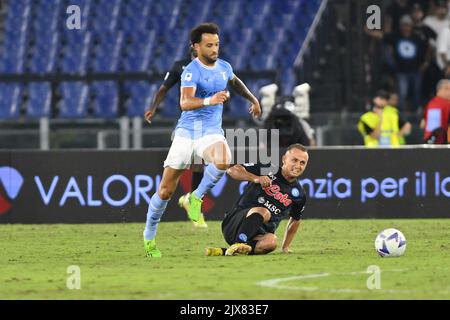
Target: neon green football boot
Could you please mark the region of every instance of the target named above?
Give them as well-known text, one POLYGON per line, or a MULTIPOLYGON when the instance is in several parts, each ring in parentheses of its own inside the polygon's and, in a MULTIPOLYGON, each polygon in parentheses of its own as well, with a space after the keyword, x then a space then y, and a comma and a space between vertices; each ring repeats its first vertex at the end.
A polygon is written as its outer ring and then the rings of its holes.
POLYGON ((206 223, 204 222, 204 218, 201 212, 201 209, 203 201, 195 196, 193 193, 188 193, 179 198, 179 206, 184 208, 187 212, 189 219, 193 221, 195 226, 203 227, 207 227, 206 223))
POLYGON ((190 193, 189 196, 189 202, 188 215, 191 220, 195 222, 197 222, 200 220, 202 204, 203 203, 202 199, 199 199, 194 193, 190 193))
MULTIPOLYGON (((189 219, 191 220, 194 225, 194 227, 201 228, 208 228, 208 226, 205 221, 205 217, 201 211, 201 209, 203 201, 201 199, 200 202, 200 215, 197 221, 194 221, 189 214, 189 211, 192 210, 191 207, 189 200, 191 196, 191 193, 185 193, 187 194, 181 196, 178 200, 178 205, 185 210, 187 214, 189 219)), ((194 198, 198 199, 197 197, 194 198)))
POLYGON ((147 257, 155 258, 159 258, 162 256, 161 251, 157 248, 155 239, 149 240, 145 240, 144 238, 144 246, 147 257))
POLYGON ((208 226, 206 222, 205 223, 204 214, 202 213, 200 213, 200 217, 198 222, 193 222, 195 227, 200 228, 207 228, 208 226))

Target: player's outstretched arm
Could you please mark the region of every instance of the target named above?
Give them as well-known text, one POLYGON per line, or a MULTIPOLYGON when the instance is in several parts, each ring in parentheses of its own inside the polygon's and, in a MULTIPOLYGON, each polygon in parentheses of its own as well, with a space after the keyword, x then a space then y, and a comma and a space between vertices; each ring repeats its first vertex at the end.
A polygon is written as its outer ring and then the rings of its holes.
POLYGON ((211 97, 203 99, 201 98, 195 97, 195 93, 196 89, 195 87, 181 87, 180 106, 183 111, 188 111, 198 109, 205 106, 222 104, 228 99, 228 95, 226 91, 222 91, 218 92, 211 97))
POLYGON ((249 108, 249 112, 256 118, 261 116, 261 108, 258 100, 250 91, 242 81, 235 74, 234 76, 228 83, 230 87, 234 89, 237 93, 246 99, 251 102, 251 107, 249 108))
POLYGON ((282 251, 285 253, 289 253, 293 252, 290 249, 290 245, 296 234, 300 225, 300 220, 296 220, 292 218, 290 218, 287 225, 282 245, 282 251))
POLYGON ((144 115, 145 119, 151 124, 151 120, 155 113, 158 107, 164 99, 169 89, 165 85, 161 85, 156 94, 151 105, 146 111, 144 115))
POLYGON ((272 182, 272 180, 267 176, 259 176, 247 171, 242 165, 237 165, 230 167, 227 171, 228 175, 234 179, 240 181, 247 181, 258 184, 261 184, 262 187, 270 186, 272 182))

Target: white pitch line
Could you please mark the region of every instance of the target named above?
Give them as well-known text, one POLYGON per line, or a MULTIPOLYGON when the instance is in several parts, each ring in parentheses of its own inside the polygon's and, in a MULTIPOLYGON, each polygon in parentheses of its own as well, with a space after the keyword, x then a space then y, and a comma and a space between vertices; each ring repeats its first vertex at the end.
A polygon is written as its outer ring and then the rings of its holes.
MULTIPOLYGON (((333 274, 327 273, 322 273, 318 274, 311 274, 271 279, 260 281, 256 283, 259 286, 267 287, 277 289, 282 289, 303 291, 312 292, 321 292, 344 293, 378 292, 395 293, 406 293, 425 292, 427 291, 413 290, 382 289, 368 290, 370 289, 361 290, 363 289, 338 288, 322 288, 315 286, 290 286, 280 284, 283 282, 289 282, 297 280, 302 280, 316 278, 322 278, 331 276, 333 274)), ((335 275, 348 275, 371 274, 366 271, 356 272, 338 273, 335 275)), ((386 270, 381 272, 404 272, 409 270, 407 269, 396 269, 392 270, 386 270)), ((442 291, 433 292, 433 293, 448 294, 450 293, 447 289, 442 291)))

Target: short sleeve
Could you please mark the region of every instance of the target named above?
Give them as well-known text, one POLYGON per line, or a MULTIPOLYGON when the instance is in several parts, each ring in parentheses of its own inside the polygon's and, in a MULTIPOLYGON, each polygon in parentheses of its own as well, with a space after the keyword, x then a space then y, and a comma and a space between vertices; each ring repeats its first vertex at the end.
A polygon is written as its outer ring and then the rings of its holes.
POLYGON ((221 67, 224 72, 226 76, 227 81, 229 81, 233 79, 234 77, 233 69, 230 63, 226 62, 228 61, 221 60, 221 67))
POLYGON ((168 89, 172 88, 176 83, 180 81, 181 75, 180 67, 178 63, 174 63, 169 72, 166 73, 164 80, 163 85, 168 89))
POLYGON ((232 80, 234 78, 234 74, 232 66, 228 63, 228 81, 232 80))
POLYGON ((302 199, 301 197, 301 201, 297 202, 292 206, 290 211, 290 215, 293 219, 298 221, 298 220, 302 219, 304 210, 306 205, 306 195, 303 195, 302 199))
POLYGON ((247 171, 255 175, 260 176, 261 174, 261 166, 259 164, 251 163, 247 163, 242 165, 246 170, 247 171))
POLYGON ((188 66, 183 72, 181 76, 181 87, 197 87, 198 79, 199 79, 199 75, 197 70, 191 66, 188 66))

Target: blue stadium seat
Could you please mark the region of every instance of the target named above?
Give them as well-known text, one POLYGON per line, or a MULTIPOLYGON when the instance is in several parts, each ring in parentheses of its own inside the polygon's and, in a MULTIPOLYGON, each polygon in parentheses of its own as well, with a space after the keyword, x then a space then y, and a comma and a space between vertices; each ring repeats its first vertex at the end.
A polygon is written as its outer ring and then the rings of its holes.
POLYGON ((156 32, 153 30, 149 32, 139 32, 129 33, 125 36, 126 38, 125 43, 125 50, 127 53, 127 55, 123 61, 123 69, 126 71, 147 71, 149 67, 150 59, 152 54, 152 50, 156 43, 156 32), (131 40, 131 43, 126 43, 131 40))
POLYGON ((30 83, 28 86, 28 92, 29 98, 28 102, 26 106, 26 113, 27 117, 31 118, 50 117, 51 113, 51 88, 50 83, 43 82, 41 83, 30 83))
POLYGON ((145 81, 129 81, 131 82, 126 82, 124 88, 127 96, 129 97, 126 103, 127 109, 127 115, 131 117, 139 116, 143 116, 144 112, 150 105, 153 97, 157 90, 159 86, 155 84, 151 84, 145 81))
POLYGON ((108 30, 110 31, 118 29, 117 28, 121 11, 120 11, 122 0, 98 0, 94 2, 91 10, 91 15, 96 18, 90 20, 93 28, 89 30, 97 31, 101 31, 108 30), (105 10, 106 7, 109 10, 105 10))
POLYGON ((235 119, 248 119, 252 118, 248 111, 250 104, 248 101, 240 96, 235 96, 233 97, 232 97, 228 105, 229 109, 229 111, 227 114, 230 118, 235 119))
POLYGON ((293 88, 297 85, 297 81, 296 77, 294 73, 295 72, 290 69, 286 69, 282 72, 281 77, 281 87, 282 95, 284 95, 288 96, 292 94, 293 88))
POLYGON ((62 94, 62 99, 59 106, 59 118, 83 118, 87 116, 87 106, 89 95, 89 87, 85 83, 79 82, 63 82, 60 86, 61 96, 62 94))
POLYGON ((92 68, 94 72, 114 72, 118 71, 119 60, 123 42, 123 32, 117 32, 105 31, 97 35, 99 44, 97 45, 95 57, 92 62, 92 68))
POLYGON ((36 41, 32 56, 30 67, 30 71, 34 73, 51 73, 55 71, 56 64, 58 52, 60 41, 59 33, 56 32, 46 37, 43 37, 39 35, 36 37, 36 41))
POLYGON ((61 62, 61 69, 63 72, 70 73, 84 74, 87 69, 88 57, 91 44, 91 39, 92 37, 90 32, 85 32, 81 30, 69 30, 65 32, 64 36, 67 42, 65 47, 64 56, 61 62))
MULTIPOLYGON (((188 47, 188 31, 201 21, 215 21, 221 28, 222 57, 229 61, 236 72, 246 69, 261 70, 280 69, 282 84, 290 89, 295 81, 289 73, 322 0, 205 0, 201 1, 187 0, 72 0, 9 0, 5 8, 3 40, 0 46, 0 73, 55 73, 85 74, 90 71, 97 72, 114 72, 118 71, 145 72, 157 71, 164 74, 175 60, 185 55, 188 47), (69 4, 79 5, 82 10, 82 30, 68 30, 65 26, 66 9, 69 4)), ((130 105, 129 112, 141 116, 150 93, 156 91, 158 86, 146 83, 132 90, 133 96, 129 101, 130 105)), ((162 110, 164 116, 172 117, 179 114, 178 91, 165 98, 167 105, 162 110)), ((76 118, 86 113, 85 103, 78 113, 68 101, 63 101, 66 108, 62 111, 76 118)), ((98 100, 100 104, 111 100, 118 91, 107 84, 105 96, 98 100)), ((230 106, 231 113, 238 116, 242 113, 247 117, 247 111, 236 107, 245 102, 238 101, 230 106)), ((44 97, 38 95, 33 98, 33 103, 44 97)), ((118 113, 107 108, 111 117, 118 113)), ((103 108, 98 106, 99 113, 103 113, 103 108)), ((30 116, 35 111, 31 106, 30 116)), ((92 86, 93 93, 97 86, 92 86)))
POLYGON ((17 119, 20 115, 20 108, 22 101, 22 85, 15 83, 0 83, 0 119, 17 119))
POLYGON ((170 90, 162 104, 159 113, 165 117, 170 118, 177 118, 180 116, 181 112, 179 100, 180 94, 180 90, 179 92, 178 87, 175 87, 171 90, 170 90))
POLYGON ((90 92, 94 95, 93 106, 93 113, 95 117, 104 118, 116 118, 118 115, 118 101, 119 103, 118 91, 116 83, 111 81, 105 82, 97 82, 93 83, 90 87, 90 92))

